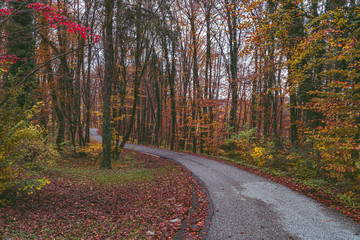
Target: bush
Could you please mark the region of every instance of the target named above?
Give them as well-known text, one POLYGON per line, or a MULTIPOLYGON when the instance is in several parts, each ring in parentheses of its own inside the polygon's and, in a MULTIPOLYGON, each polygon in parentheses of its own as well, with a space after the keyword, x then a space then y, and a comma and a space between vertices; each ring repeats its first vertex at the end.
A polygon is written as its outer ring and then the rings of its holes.
POLYGON ((256 147, 252 150, 251 155, 256 164, 259 166, 271 165, 272 162, 274 158, 273 156, 268 149, 261 147, 256 147))
POLYGON ((225 140, 225 146, 223 146, 224 150, 226 151, 228 156, 231 157, 242 158, 240 159, 247 160, 252 159, 252 157, 250 153, 254 144, 255 136, 256 132, 256 128, 251 128, 246 124, 243 128, 243 130, 238 133, 234 133, 232 128, 229 128, 230 135, 229 139, 225 140))
POLYGON ((80 148, 80 152, 90 156, 90 159, 92 159, 96 161, 97 162, 101 159, 102 155, 102 144, 103 143, 92 140, 87 144, 87 145, 80 148))
POLYGON ((321 177, 322 177, 323 173, 321 163, 317 158, 312 155, 309 155, 311 154, 300 151, 292 151, 286 158, 288 167, 289 165, 290 167, 292 172, 297 176, 306 179, 321 177))
POLYGON ((40 127, 31 124, 31 120, 36 112, 36 108, 29 110, 22 110, 16 103, 15 95, 9 101, 0 108, 0 204, 3 204, 9 193, 14 192, 25 192, 29 194, 49 183, 47 179, 35 176, 45 166, 51 163, 59 156, 53 145, 47 142, 40 127))

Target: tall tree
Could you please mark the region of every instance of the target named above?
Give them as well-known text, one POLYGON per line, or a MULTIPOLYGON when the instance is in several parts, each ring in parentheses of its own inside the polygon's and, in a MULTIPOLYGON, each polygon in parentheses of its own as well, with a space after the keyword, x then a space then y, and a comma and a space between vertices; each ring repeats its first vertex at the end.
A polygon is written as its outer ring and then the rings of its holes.
MULTIPOLYGON (((287 29, 289 36, 287 43, 286 50, 286 56, 290 63, 295 51, 296 46, 297 46, 304 36, 304 23, 302 15, 300 14, 300 10, 299 3, 289 1, 284 3, 284 7, 285 13, 289 15, 289 22, 287 22, 287 29)), ((298 129, 297 122, 299 119, 298 96, 296 89, 296 85, 293 80, 294 75, 289 64, 288 71, 288 83, 290 90, 290 141, 293 149, 298 147, 298 129)))
POLYGON ((131 111, 131 115, 129 124, 125 133, 125 135, 120 145, 121 150, 125 145, 125 144, 129 139, 133 130, 137 109, 140 93, 140 89, 141 81, 146 69, 149 58, 151 54, 151 49, 149 46, 149 42, 145 35, 146 30, 149 25, 145 24, 145 25, 140 21, 144 20, 143 15, 142 7, 143 7, 143 0, 137 0, 133 14, 134 14, 135 39, 134 56, 134 87, 133 102, 131 111), (147 50, 143 58, 145 48, 147 50))
POLYGON ((112 140, 111 117, 111 96, 112 92, 113 62, 113 20, 114 4, 114 0, 105 0, 105 11, 104 34, 104 51, 105 67, 104 71, 103 94, 103 120, 102 133, 103 155, 103 159, 100 167, 104 168, 111 169, 111 158, 112 140))
POLYGON ((229 46, 230 70, 230 78, 229 80, 231 96, 230 122, 230 126, 234 128, 236 132, 238 127, 237 122, 238 98, 238 59, 239 43, 241 31, 239 28, 239 13, 238 15, 239 4, 237 0, 230 0, 232 1, 225 0, 226 16, 228 35, 229 46))
MULTIPOLYGON (((6 47, 8 55, 14 55, 21 59, 26 59, 26 61, 18 61, 10 66, 9 70, 9 74, 18 77, 19 81, 32 71, 36 65, 36 61, 34 57, 35 53, 35 36, 34 32, 35 26, 33 11, 33 9, 28 9, 28 5, 34 2, 33 0, 26 2, 13 0, 8 2, 9 6, 15 13, 7 24, 7 43, 6 47)), ((34 76, 30 77, 27 77, 25 82, 23 82, 24 92, 19 96, 18 100, 19 106, 27 108, 32 107, 36 103, 35 96, 38 86, 38 82, 34 76)), ((10 81, 6 81, 4 86, 11 85, 10 81)))

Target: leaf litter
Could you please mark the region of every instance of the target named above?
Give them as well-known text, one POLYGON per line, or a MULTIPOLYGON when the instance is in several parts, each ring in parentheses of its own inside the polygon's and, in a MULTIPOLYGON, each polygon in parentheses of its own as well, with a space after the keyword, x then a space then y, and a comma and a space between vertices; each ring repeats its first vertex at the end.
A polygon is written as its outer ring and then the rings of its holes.
MULTIPOLYGON (((52 182, 32 195, 18 195, 10 205, 0 208, 0 239, 27 239, 31 238, 42 239, 172 239, 179 230, 180 226, 184 226, 183 234, 194 239, 201 239, 199 232, 204 223, 207 216, 207 203, 205 191, 186 169, 174 163, 164 159, 136 152, 136 167, 154 169, 152 178, 120 184, 100 184, 93 179, 51 170, 44 174, 52 182), (201 200, 194 210, 194 195, 201 200), (196 228, 190 228, 196 223, 196 228), (189 217, 191 211, 193 216, 189 217)), ((129 154, 131 150, 125 150, 123 154, 129 154)), ((123 171, 124 169, 114 169, 110 171, 123 171)), ((98 169, 93 168, 95 175, 98 169)))

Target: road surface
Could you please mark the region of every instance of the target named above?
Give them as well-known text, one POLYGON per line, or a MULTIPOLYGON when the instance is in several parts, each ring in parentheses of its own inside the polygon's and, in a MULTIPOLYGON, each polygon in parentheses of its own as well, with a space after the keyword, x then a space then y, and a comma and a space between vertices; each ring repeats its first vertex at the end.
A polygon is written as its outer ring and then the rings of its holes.
MULTIPOLYGON (((171 151, 135 145, 127 144, 126 148, 166 158, 177 162, 184 166, 202 180, 208 190, 214 211, 208 233, 208 240, 239 239, 252 240, 269 239, 280 240, 293 239, 316 240, 353 240, 360 239, 359 231, 360 225, 355 223, 341 214, 325 206, 280 184, 271 181, 262 177, 223 163, 208 159, 171 151)), ((98 141, 102 138, 96 134, 96 130, 92 130, 92 134, 98 141)))

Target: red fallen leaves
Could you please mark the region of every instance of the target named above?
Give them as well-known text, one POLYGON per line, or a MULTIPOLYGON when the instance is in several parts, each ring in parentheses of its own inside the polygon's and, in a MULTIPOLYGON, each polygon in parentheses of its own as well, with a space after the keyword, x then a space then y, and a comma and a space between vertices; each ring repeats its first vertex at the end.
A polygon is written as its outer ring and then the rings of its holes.
MULTIPOLYGON (((126 186, 112 185, 99 185, 85 179, 79 179, 69 175, 52 172, 47 173, 51 183, 35 194, 19 198, 11 205, 0 209, 0 239, 18 238, 35 236, 40 239, 63 238, 72 239, 76 238, 91 239, 171 239, 178 230, 181 221, 172 222, 169 220, 185 218, 192 203, 192 185, 197 183, 183 168, 163 159, 139 153, 135 153, 139 160, 139 165, 148 166, 153 169, 162 169, 166 167, 166 171, 157 171, 152 181, 136 182, 126 186)), ((196 216, 198 225, 202 225, 204 214, 197 210, 196 216)), ((194 186, 196 193, 202 198, 206 197, 201 192, 200 186, 194 186)), ((207 201, 202 201, 200 206, 205 206, 207 201)))
POLYGON ((196 180, 192 178, 193 194, 196 200, 193 202, 192 209, 190 215, 186 220, 187 227, 185 229, 185 235, 190 239, 202 239, 206 236, 206 232, 203 231, 205 226, 210 224, 207 217, 208 215, 209 203, 207 199, 207 194, 204 188, 200 186, 196 180))

